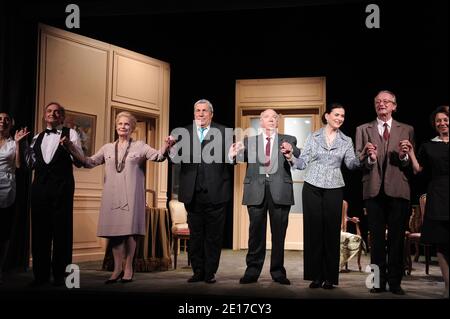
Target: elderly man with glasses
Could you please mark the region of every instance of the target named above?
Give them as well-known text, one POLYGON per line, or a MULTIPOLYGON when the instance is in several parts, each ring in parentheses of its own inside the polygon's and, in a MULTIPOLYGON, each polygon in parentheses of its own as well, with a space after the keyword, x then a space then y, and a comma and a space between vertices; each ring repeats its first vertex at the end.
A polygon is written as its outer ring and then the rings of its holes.
POLYGON ((390 292, 400 295, 406 294, 401 287, 401 282, 404 270, 403 259, 403 251, 404 235, 408 213, 410 197, 410 187, 406 171, 410 163, 407 153, 407 140, 414 145, 414 130, 412 126, 398 122, 392 118, 392 113, 396 111, 397 107, 396 97, 392 92, 384 90, 379 92, 375 98, 374 103, 377 118, 373 121, 357 127, 356 134, 356 150, 358 154, 365 156, 363 174, 362 178, 364 203, 368 213, 368 224, 372 239, 371 254, 371 263, 379 266, 379 278, 375 278, 374 286, 369 292, 378 293, 386 291, 388 283, 390 292), (365 154, 361 154, 365 146, 367 150, 365 154))

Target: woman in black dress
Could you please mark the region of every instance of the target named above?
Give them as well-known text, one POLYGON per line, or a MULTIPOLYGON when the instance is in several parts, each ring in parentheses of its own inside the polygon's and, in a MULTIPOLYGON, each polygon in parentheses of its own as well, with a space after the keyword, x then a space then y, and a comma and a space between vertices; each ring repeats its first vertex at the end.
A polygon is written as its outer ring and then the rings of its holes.
POLYGON ((417 158, 415 157, 414 148, 409 144, 400 147, 407 147, 412 162, 414 173, 416 174, 422 171, 427 171, 431 179, 427 189, 427 196, 424 220, 421 233, 421 239, 423 243, 431 244, 435 244, 437 248, 437 255, 439 263, 445 282, 445 287, 444 298, 448 298, 449 288, 449 268, 448 264, 449 250, 449 142, 449 106, 440 106, 431 115, 431 123, 439 135, 434 138, 430 141, 426 142, 420 147, 417 158))

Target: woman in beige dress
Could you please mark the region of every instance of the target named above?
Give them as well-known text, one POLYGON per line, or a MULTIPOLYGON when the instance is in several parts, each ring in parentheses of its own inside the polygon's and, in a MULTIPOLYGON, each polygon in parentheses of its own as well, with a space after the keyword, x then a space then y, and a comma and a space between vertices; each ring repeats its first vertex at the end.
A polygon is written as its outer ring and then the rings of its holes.
POLYGON ((103 145, 96 154, 90 157, 85 157, 74 150, 68 141, 62 139, 62 142, 71 152, 88 169, 105 163, 105 180, 100 211, 97 236, 110 239, 114 258, 114 268, 112 276, 104 283, 108 284, 118 282, 132 282, 133 270, 132 265, 136 247, 136 235, 145 235, 145 183, 144 166, 146 159, 159 162, 166 160, 166 154, 170 146, 170 137, 166 138, 163 147, 158 151, 141 141, 132 141, 131 134, 136 126, 136 118, 128 112, 121 112, 116 117, 116 130, 119 137, 117 141, 103 145), (123 270, 123 262, 125 258, 125 267, 123 270))

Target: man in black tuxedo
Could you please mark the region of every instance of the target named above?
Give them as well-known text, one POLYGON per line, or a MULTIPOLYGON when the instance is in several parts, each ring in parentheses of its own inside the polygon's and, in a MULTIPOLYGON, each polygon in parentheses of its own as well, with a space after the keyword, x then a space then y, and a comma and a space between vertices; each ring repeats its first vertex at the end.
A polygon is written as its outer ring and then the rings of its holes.
POLYGON ((231 144, 226 141, 225 126, 212 122, 213 112, 213 105, 207 100, 203 99, 194 103, 194 123, 184 128, 185 134, 181 134, 181 138, 171 152, 171 160, 181 164, 179 185, 178 200, 184 204, 188 213, 188 223, 190 232, 189 253, 193 271, 193 275, 187 282, 195 282, 204 281, 211 284, 216 281, 215 274, 218 269, 222 245, 226 206, 231 197, 231 181, 230 166, 227 162, 225 149, 231 144), (175 156, 174 152, 179 152, 175 156))
POLYGON ((272 109, 267 109, 260 114, 260 134, 244 139, 243 143, 239 142, 232 145, 229 151, 230 159, 239 156, 247 163, 247 168, 244 183, 243 205, 247 205, 250 222, 249 230, 248 251, 246 259, 247 267, 244 275, 240 280, 241 285, 256 282, 260 275, 264 263, 266 248, 267 211, 269 213, 271 226, 272 242, 270 273, 273 281, 289 286, 290 282, 286 275, 286 270, 284 266, 284 246, 290 208, 294 204, 293 183, 291 172, 291 166, 285 156, 286 150, 283 143, 289 143, 293 148, 293 154, 299 157, 300 151, 296 146, 296 137, 277 133, 279 115, 272 109))
POLYGON ((70 154, 60 143, 61 138, 70 139, 82 154, 80 139, 75 130, 62 126, 65 115, 65 109, 58 103, 52 102, 45 107, 44 119, 47 129, 34 137, 31 146, 26 148, 25 155, 28 167, 35 170, 34 179, 32 185, 31 208, 32 242, 33 269, 34 279, 31 286, 39 286, 49 282, 51 269, 53 276, 53 285, 58 286, 64 285, 64 279, 66 266, 72 263, 73 219, 73 199, 74 191, 73 160, 70 154))

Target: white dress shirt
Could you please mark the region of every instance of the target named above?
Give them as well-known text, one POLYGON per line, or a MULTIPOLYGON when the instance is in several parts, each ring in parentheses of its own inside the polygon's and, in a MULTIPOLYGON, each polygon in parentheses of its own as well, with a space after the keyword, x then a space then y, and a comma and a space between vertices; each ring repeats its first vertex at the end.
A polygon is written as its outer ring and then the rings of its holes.
MULTIPOLYGON (((44 137, 43 137, 41 146, 41 150, 45 164, 49 164, 53 158, 54 154, 55 154, 60 142, 62 130, 62 126, 57 126, 57 133, 44 133, 44 137)), ((73 144, 78 150, 83 155, 80 139, 76 131, 70 128, 70 139, 73 144)), ((38 133, 35 137, 34 135, 31 145, 31 149, 33 147, 39 135, 38 133)))

